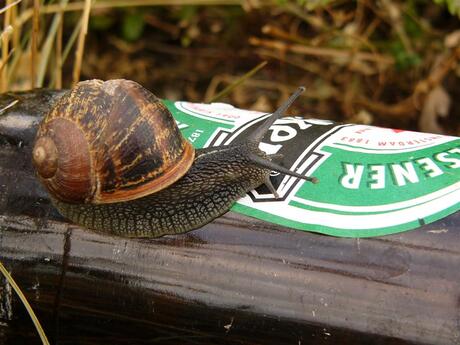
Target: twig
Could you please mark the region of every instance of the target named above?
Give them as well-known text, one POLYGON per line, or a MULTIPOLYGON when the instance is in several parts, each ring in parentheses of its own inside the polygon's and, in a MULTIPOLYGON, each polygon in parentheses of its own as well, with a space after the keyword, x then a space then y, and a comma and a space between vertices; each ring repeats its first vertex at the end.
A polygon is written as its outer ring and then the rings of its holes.
POLYGON ((453 49, 451 53, 441 60, 425 80, 420 81, 417 85, 415 89, 415 95, 427 94, 435 87, 439 85, 444 78, 450 71, 457 64, 460 59, 460 47, 455 48, 457 49, 453 49))
POLYGON ((271 36, 275 38, 287 40, 301 44, 308 45, 310 44, 310 42, 304 38, 285 31, 278 27, 270 24, 267 24, 263 26, 261 30, 263 34, 271 36))
POLYGON ((360 105, 374 113, 386 118, 390 118, 397 119, 401 121, 408 120, 416 117, 421 106, 425 101, 427 96, 431 90, 438 86, 460 59, 460 47, 457 47, 437 65, 426 78, 418 82, 414 90, 413 94, 401 101, 394 104, 386 104, 372 100, 369 100, 363 97, 357 98, 355 101, 356 104, 360 105))
MULTIPOLYGON (((299 36, 285 31, 273 25, 267 24, 262 29, 262 33, 269 35, 273 37, 298 43, 302 45, 315 47, 311 45, 309 41, 299 36)), ((369 49, 373 54, 377 56, 379 55, 375 46, 369 42, 366 38, 354 34, 344 33, 339 30, 331 30, 330 34, 332 33, 339 36, 344 36, 352 39, 357 41, 369 49)), ((354 45, 350 53, 350 56, 355 56, 359 49, 361 45, 354 45)), ((351 67, 357 61, 354 59, 350 59, 349 63, 351 67)), ((282 60, 287 58, 282 56, 278 56, 276 57, 282 60)), ((369 71, 360 71, 368 75, 374 73, 369 73, 369 71)), ((382 73, 384 69, 379 68, 379 72, 382 73)), ((377 64, 377 67, 382 67, 381 64, 377 64)))
POLYGON ((354 103, 361 106, 365 108, 374 114, 379 115, 387 119, 397 119, 403 121, 408 120, 416 116, 416 108, 415 108, 412 96, 411 96, 397 103, 393 104, 387 104, 373 100, 368 99, 363 97, 359 97, 353 101, 354 103))
POLYGON ((148 14, 144 16, 144 21, 149 25, 167 33, 170 35, 175 38, 179 36, 180 32, 180 27, 161 20, 157 18, 157 16, 150 14, 148 14))
POLYGON ((414 53, 411 42, 405 30, 403 22, 401 16, 401 12, 397 5, 396 5, 390 0, 381 0, 381 5, 385 8, 385 12, 388 13, 390 19, 394 28, 404 47, 406 51, 410 54, 414 53))
POLYGON ((385 65, 389 65, 394 64, 394 60, 391 56, 372 54, 374 53, 360 52, 356 52, 354 55, 348 51, 331 48, 317 47, 307 46, 296 44, 288 44, 284 42, 276 40, 266 40, 255 37, 251 37, 248 42, 255 46, 260 46, 281 51, 287 51, 299 54, 322 57, 341 58, 350 59, 354 58, 365 61, 368 61, 385 65))
POLYGON ((322 18, 315 15, 310 14, 295 2, 287 2, 283 7, 286 11, 298 17, 313 27, 317 30, 324 32, 330 30, 330 28, 327 24, 322 18))

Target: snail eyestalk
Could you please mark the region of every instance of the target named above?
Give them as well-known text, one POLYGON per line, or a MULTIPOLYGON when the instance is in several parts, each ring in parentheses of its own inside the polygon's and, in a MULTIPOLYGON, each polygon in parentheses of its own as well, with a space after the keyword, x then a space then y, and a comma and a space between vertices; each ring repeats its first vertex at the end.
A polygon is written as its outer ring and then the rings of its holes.
POLYGON ((302 93, 305 91, 305 87, 299 87, 289 98, 289 99, 284 102, 263 124, 253 132, 249 138, 249 141, 252 141, 258 143, 262 140, 263 137, 276 120, 282 117, 286 111, 300 95, 302 93))
POLYGON ((262 167, 268 169, 291 176, 299 178, 316 184, 319 180, 315 177, 310 177, 299 174, 277 164, 276 163, 263 158, 255 154, 251 153, 250 155, 249 153, 249 159, 255 164, 260 167, 262 167))
MULTIPOLYGON (((299 87, 272 115, 265 120, 265 122, 251 134, 248 141, 254 143, 258 145, 275 121, 283 116, 285 112, 301 94, 305 91, 305 87, 299 87)), ((314 177, 310 177, 299 174, 279 165, 272 161, 262 157, 254 153, 250 153, 248 158, 255 164, 260 167, 266 168, 287 175, 299 178, 313 183, 317 183, 318 179, 314 177)))

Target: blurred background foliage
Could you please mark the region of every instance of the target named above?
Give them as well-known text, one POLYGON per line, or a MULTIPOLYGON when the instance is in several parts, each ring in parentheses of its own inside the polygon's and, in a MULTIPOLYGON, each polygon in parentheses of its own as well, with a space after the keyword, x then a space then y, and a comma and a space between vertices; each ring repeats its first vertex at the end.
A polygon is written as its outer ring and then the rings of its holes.
POLYGON ((35 87, 68 88, 78 80, 124 78, 135 80, 163 98, 196 102, 225 101, 242 108, 271 112, 299 85, 307 85, 307 91, 291 112, 298 114, 347 122, 387 126, 456 135, 460 135, 460 83, 460 3, 456 0, 358 0, 133 0, 79 1, 7 0, 2 7, 2 36, 1 91, 25 90, 35 87))

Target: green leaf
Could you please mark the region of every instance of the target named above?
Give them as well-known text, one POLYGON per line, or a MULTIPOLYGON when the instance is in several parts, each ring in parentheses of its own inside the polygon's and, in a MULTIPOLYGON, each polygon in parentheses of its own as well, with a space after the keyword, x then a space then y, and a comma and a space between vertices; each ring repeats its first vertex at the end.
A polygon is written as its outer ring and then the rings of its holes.
POLYGON ((92 16, 91 15, 89 24, 91 29, 97 30, 100 31, 104 31, 108 29, 113 25, 114 21, 114 17, 106 15, 98 15, 96 16, 92 16))
POLYGON ((411 53, 406 51, 402 43, 398 40, 391 43, 390 50, 395 59, 396 65, 395 65, 398 70, 406 70, 419 65, 422 61, 421 57, 415 53, 411 53))
POLYGON ((187 6, 182 6, 177 14, 178 19, 182 21, 190 21, 193 17, 197 15, 198 10, 197 6, 191 5, 187 6))
POLYGON ((421 38, 423 35, 423 31, 420 25, 414 18, 417 18, 421 16, 417 13, 417 11, 414 1, 409 1, 406 8, 406 13, 403 12, 403 18, 404 28, 408 35, 412 38, 421 38))
POLYGON ((460 1, 458 0, 433 0, 436 4, 441 5, 447 5, 447 7, 449 11, 452 15, 458 15, 456 16, 460 17, 460 1))
POLYGON ((144 19, 142 14, 136 12, 132 12, 126 14, 123 19, 122 26, 122 36, 125 40, 130 41, 134 41, 140 38, 143 32, 145 23, 144 19))

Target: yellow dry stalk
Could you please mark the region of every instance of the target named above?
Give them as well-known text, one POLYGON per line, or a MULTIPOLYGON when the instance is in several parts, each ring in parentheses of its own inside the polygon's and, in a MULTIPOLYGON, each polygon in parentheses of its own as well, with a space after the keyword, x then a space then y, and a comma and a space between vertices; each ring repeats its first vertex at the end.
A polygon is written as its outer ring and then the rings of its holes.
POLYGON ((35 326, 43 344, 45 345, 49 345, 49 342, 40 323, 33 310, 26 298, 19 287, 10 274, 0 261, 0 271, 16 293, 25 307, 35 326))

